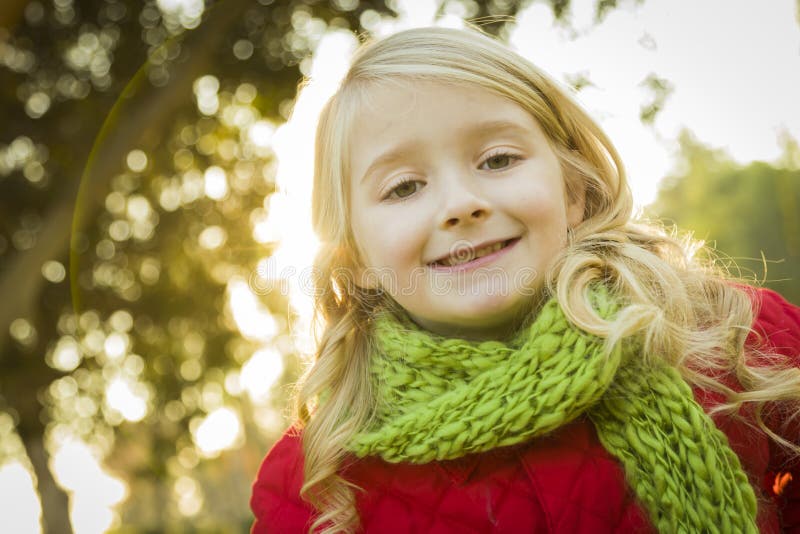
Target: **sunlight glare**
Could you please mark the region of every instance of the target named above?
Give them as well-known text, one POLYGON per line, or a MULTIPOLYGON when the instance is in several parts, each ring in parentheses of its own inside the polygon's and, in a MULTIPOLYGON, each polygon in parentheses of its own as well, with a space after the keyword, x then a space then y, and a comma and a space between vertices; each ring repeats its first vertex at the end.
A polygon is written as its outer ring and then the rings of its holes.
POLYGON ((42 531, 40 525, 41 517, 41 506, 34 486, 34 482, 30 472, 18 461, 12 461, 0 466, 0 515, 3 519, 4 528, 10 532, 24 534, 38 534, 42 531))
POLYGON ((245 338, 256 341, 266 341, 274 337, 278 329, 274 318, 267 308, 261 303, 245 281, 237 276, 229 281, 227 289, 229 307, 237 327, 245 338))
POLYGON ((248 138, 253 144, 260 148, 267 148, 271 143, 275 128, 270 122, 263 120, 259 120, 251 125, 248 130, 248 138))
POLYGON ((118 522, 118 518, 113 508, 127 497, 128 489, 125 482, 112 476, 104 470, 97 458, 88 445, 78 440, 70 438, 57 445, 57 449, 53 455, 53 471, 57 482, 71 494, 70 505, 70 515, 75 534, 101 534, 118 522))
POLYGON ((144 418, 147 413, 147 402, 149 399, 149 395, 146 389, 139 383, 127 378, 118 377, 111 380, 106 388, 105 397, 106 402, 109 407, 117 411, 127 420, 133 422, 139 421, 144 418))
POLYGON ((222 451, 233 447, 241 435, 242 427, 238 413, 229 407, 221 407, 212 411, 192 432, 193 440, 204 456, 210 457, 215 456, 222 451))
MULTIPOLYGON (((278 192, 269 201, 269 206, 279 208, 274 212, 270 212, 268 222, 254 230, 261 239, 273 238, 273 228, 291 228, 291 233, 282 240, 272 256, 280 258, 279 272, 285 272, 300 273, 311 266, 318 246, 318 240, 311 227, 310 205, 313 169, 313 139, 319 114, 325 102, 330 98, 347 69, 349 60, 357 45, 356 37, 349 31, 336 30, 324 34, 314 52, 309 82, 299 94, 294 106, 291 118, 277 129, 273 137, 273 146, 278 162, 276 180, 278 192)), ((300 282, 296 276, 288 280, 290 289, 289 300, 291 306, 297 313, 297 320, 292 332, 300 352, 311 352, 314 343, 310 331, 310 321, 313 302, 311 294, 302 290, 300 282)))
POLYGON ((217 166, 209 166, 204 173, 205 185, 205 194, 210 198, 214 200, 222 200, 228 193, 228 186, 227 177, 224 170, 217 166))
POLYGON ((279 242, 286 238, 290 231, 294 236, 293 227, 284 224, 291 215, 296 207, 291 204, 291 199, 285 194, 277 192, 265 199, 266 215, 254 218, 253 223, 253 236, 256 241, 263 244, 279 242))
POLYGON ((253 355, 242 367, 239 382, 253 402, 259 403, 267 400, 272 386, 282 375, 284 368, 283 356, 275 349, 270 347, 258 350, 253 355))

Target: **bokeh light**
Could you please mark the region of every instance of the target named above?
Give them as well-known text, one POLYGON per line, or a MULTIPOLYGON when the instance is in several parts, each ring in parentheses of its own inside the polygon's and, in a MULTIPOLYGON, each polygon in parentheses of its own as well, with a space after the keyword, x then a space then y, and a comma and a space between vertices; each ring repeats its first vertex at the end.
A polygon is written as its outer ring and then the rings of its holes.
POLYGON ((198 240, 201 247, 208 250, 214 250, 219 248, 225 243, 227 236, 225 230, 219 226, 210 226, 202 231, 198 237, 198 240))
POLYGON ((264 348, 256 351, 253 355, 242 367, 239 383, 254 402, 264 402, 269 398, 271 389, 274 384, 281 376, 284 370, 283 354, 272 348, 264 348))
POLYGON ((59 484, 72 494, 70 506, 70 514, 75 532, 82 534, 102 533, 119 521, 117 515, 112 508, 127 497, 128 489, 124 482, 110 475, 101 467, 96 453, 82 441, 67 439, 57 445, 57 449, 53 456, 53 472, 59 484))
POLYGON ((206 170, 204 175, 205 183, 205 194, 210 198, 216 200, 224 199, 228 192, 228 186, 226 174, 223 169, 217 166, 211 166, 206 170))
POLYGON ((82 355, 80 345, 74 337, 68 335, 61 337, 58 341, 49 358, 50 365, 56 369, 65 372, 70 372, 78 367, 82 360, 82 355))
POLYGON ((19 461, 13 461, 0 465, 0 517, 3 517, 3 529, 16 534, 38 534, 42 531, 39 525, 41 514, 41 507, 35 490, 34 481, 29 471, 19 461))
POLYGON ((240 278, 234 278, 228 284, 228 299, 229 307, 236 325, 241 334, 247 338, 256 341, 266 341, 272 338, 277 332, 277 325, 270 311, 265 307, 251 290, 246 281, 240 278))
POLYGON ((205 75, 195 81, 194 88, 198 110, 205 115, 212 115, 216 113, 219 107, 219 101, 217 93, 219 89, 219 80, 215 77, 211 75, 205 75))
POLYGON ((178 508, 181 514, 188 517, 194 517, 200 510, 204 501, 200 485, 193 478, 186 476, 181 476, 175 482, 174 489, 178 502, 178 508))
POLYGON ((229 407, 221 407, 214 410, 197 423, 192 435, 195 443, 203 455, 209 457, 216 456, 221 452, 234 446, 241 436, 242 428, 240 417, 236 411, 229 407))
POLYGON ((191 29, 197 27, 200 23, 205 6, 203 0, 157 0, 156 4, 166 18, 169 24, 177 24, 187 29, 191 29))
POLYGON ((31 95, 27 100, 25 107, 27 114, 32 118, 39 118, 47 112, 51 104, 51 100, 48 94, 38 91, 31 95))
POLYGON ((12 337, 19 343, 25 346, 31 346, 37 341, 37 332, 31 322, 23 318, 18 318, 11 323, 9 331, 12 337))
POLYGON ((118 412, 127 420, 133 422, 139 421, 143 419, 147 413, 148 407, 149 394, 146 388, 140 383, 134 381, 127 377, 117 377, 109 381, 106 389, 105 398, 107 405, 114 410, 118 412))
POLYGON ((44 278, 53 283, 58 283, 63 281, 66 276, 66 270, 63 264, 57 261, 52 261, 52 260, 45 263, 42 267, 42 274, 44 278))

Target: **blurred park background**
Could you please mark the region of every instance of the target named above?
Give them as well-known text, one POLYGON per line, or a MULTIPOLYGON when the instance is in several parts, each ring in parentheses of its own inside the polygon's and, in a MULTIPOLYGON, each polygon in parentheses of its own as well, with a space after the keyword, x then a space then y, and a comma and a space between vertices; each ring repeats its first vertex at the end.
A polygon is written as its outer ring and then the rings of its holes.
POLYGON ((289 422, 288 399, 308 351, 308 279, 303 276, 315 249, 307 218, 312 138, 316 113, 332 90, 360 36, 380 35, 411 26, 477 21, 569 87, 612 136, 628 165, 637 204, 644 215, 663 218, 715 246, 722 264, 743 278, 772 287, 800 304, 800 36, 797 1, 577 0, 418 0, 3 0, 0 4, 0 400, 0 529, 4 532, 243 532, 250 526, 249 490, 262 456, 289 422), (298 99, 298 83, 310 77, 298 99))

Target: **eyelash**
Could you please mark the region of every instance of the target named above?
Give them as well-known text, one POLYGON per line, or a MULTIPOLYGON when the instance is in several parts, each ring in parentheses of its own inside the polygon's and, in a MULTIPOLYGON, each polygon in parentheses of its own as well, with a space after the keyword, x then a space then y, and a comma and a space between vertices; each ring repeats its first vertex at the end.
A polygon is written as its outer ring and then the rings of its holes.
POLYGON ((395 191, 400 188, 410 183, 418 182, 420 181, 410 177, 402 177, 390 190, 383 198, 382 200, 403 200, 409 197, 398 197, 394 199, 391 198, 395 191))
MULTIPOLYGON (((498 172, 506 169, 511 166, 512 163, 522 159, 522 157, 502 149, 490 153, 481 161, 480 168, 491 159, 504 156, 510 158, 510 164, 499 169, 486 169, 486 170, 498 172)), ((389 192, 384 196, 382 200, 389 200, 396 190, 407 184, 421 181, 410 177, 402 177, 396 184, 392 186, 389 192)), ((394 200, 403 200, 413 195, 413 193, 407 197, 399 197, 394 200)))
POLYGON ((509 167, 512 163, 522 159, 519 155, 510 152, 504 149, 498 149, 497 151, 491 152, 485 157, 481 163, 481 166, 490 160, 499 157, 504 156, 508 157, 511 161, 508 166, 506 166, 501 169, 488 169, 490 170, 494 170, 496 171, 503 170, 509 167))

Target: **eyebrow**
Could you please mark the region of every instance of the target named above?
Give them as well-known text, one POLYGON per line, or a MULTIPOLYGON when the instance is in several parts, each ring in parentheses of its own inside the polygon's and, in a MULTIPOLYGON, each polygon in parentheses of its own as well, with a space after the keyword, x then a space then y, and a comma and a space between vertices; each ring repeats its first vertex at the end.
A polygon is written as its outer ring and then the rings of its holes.
MULTIPOLYGON (((533 131, 516 122, 502 119, 485 121, 474 124, 460 132, 455 133, 462 134, 468 138, 479 139, 485 138, 499 133, 508 132, 521 136, 533 136, 533 131)), ((402 143, 386 151, 373 160, 361 178, 360 182, 364 182, 368 177, 378 169, 403 159, 412 153, 418 151, 420 143, 419 139, 413 141, 402 143)))

